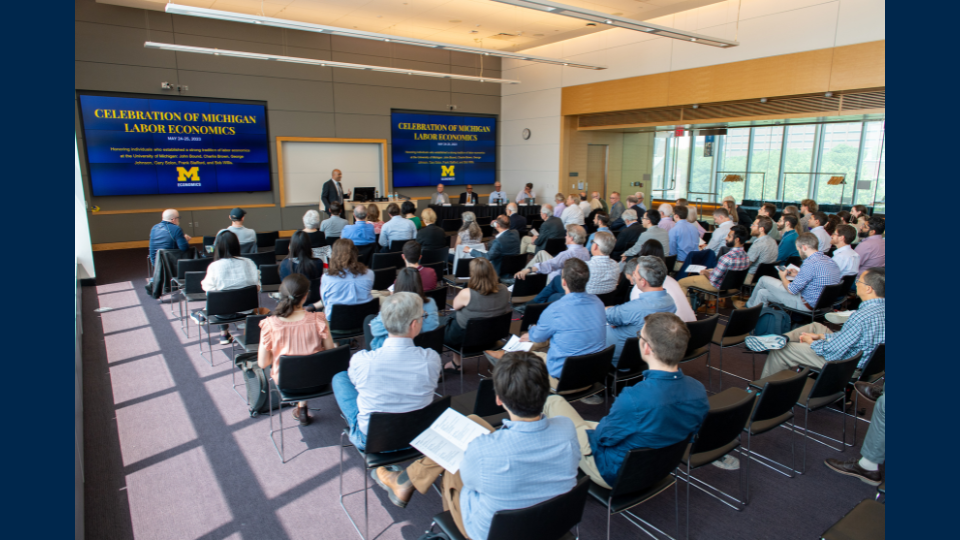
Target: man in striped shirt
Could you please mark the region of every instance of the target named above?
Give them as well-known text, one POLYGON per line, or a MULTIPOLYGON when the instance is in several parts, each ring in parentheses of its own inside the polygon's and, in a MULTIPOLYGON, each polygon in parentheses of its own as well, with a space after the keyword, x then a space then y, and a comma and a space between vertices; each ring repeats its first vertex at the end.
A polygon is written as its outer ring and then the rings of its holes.
POLYGON ((798 328, 784 335, 790 340, 783 349, 770 351, 762 373, 763 378, 787 369, 805 366, 815 369, 821 369, 828 362, 850 358, 859 352, 863 352, 857 367, 861 370, 878 344, 885 343, 885 268, 879 267, 862 272, 856 283, 857 294, 862 302, 858 309, 844 324, 840 331, 835 333, 819 323, 815 323, 798 328))
POLYGON ((726 238, 726 245, 731 248, 728 252, 721 257, 715 268, 702 270, 699 275, 681 279, 678 283, 683 291, 684 296, 688 296, 688 287, 694 287, 709 291, 717 291, 728 271, 735 271, 748 269, 750 262, 747 254, 742 247, 750 237, 749 231, 743 225, 737 225, 730 228, 726 238))
MULTIPOLYGON (((811 233, 803 233, 797 236, 797 248, 804 261, 799 272, 795 270, 783 270, 779 272, 779 279, 765 276, 759 280, 750 298, 746 303, 746 307, 753 307, 759 304, 768 305, 771 301, 799 311, 812 311, 812 307, 816 304, 824 288, 841 282, 841 274, 838 266, 834 261, 819 251, 819 239, 811 233)), ((734 305, 738 308, 744 307, 743 303, 735 300, 734 305)))

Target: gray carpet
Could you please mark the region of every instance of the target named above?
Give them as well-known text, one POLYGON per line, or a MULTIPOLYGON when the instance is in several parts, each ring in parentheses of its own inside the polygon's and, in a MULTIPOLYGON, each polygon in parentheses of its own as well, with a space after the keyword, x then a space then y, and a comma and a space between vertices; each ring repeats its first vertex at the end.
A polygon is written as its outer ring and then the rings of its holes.
MULTIPOLYGON (((244 401, 232 391, 229 349, 215 344, 214 367, 198 355, 198 329, 192 324, 187 338, 169 305, 148 297, 143 288, 145 250, 96 252, 97 286, 83 289, 86 536, 99 539, 354 539, 358 537, 338 504, 339 438, 343 425, 333 396, 311 401, 315 422, 304 428, 295 425, 287 408, 284 420, 287 463, 282 465, 268 438, 268 417, 250 418, 244 401), (116 308, 104 314, 93 313, 100 306, 116 308)), ((875 490, 860 481, 831 472, 821 463, 825 457, 857 457, 857 448, 841 454, 814 443, 807 444, 807 473, 792 480, 751 462, 750 467, 750 505, 739 513, 694 489, 690 496, 691 538, 814 538, 875 490)), ((380 539, 418 539, 442 507, 437 494, 416 495, 406 509, 396 508, 374 484, 369 491, 370 536, 380 539)), ((346 504, 355 517, 363 518, 363 471, 355 450, 346 447, 343 478, 346 504)), ((672 489, 636 509, 639 516, 674 536, 674 497, 672 489)), ((776 429, 753 439, 754 450, 782 461, 790 460, 790 430, 776 429)), ((590 500, 580 527, 581 538, 604 538, 606 523, 604 508, 590 500)), ((735 494, 738 474, 707 466, 694 475, 735 494)), ((827 410, 811 415, 812 430, 838 435, 842 416, 827 410)), ((724 369, 749 377, 750 354, 728 350, 724 352, 724 369)), ((611 519, 611 538, 636 538, 643 535, 618 515, 611 519)), ((586 419, 599 420, 606 410, 604 406, 575 405, 586 419)), ((684 372, 706 383, 704 362, 698 360, 684 366, 684 372)), ((467 391, 478 382, 474 360, 466 362, 467 391)), ((744 381, 724 375, 723 385, 744 387, 744 381)), ((686 516, 685 484, 681 483, 681 524, 686 516)), ((447 391, 459 392, 458 382, 448 380, 447 391)), ((860 422, 859 445, 868 425, 860 422)), ((757 355, 757 374, 762 369, 763 355, 757 355)), ((799 463, 801 439, 796 437, 799 463)), ((265 307, 274 303, 264 295, 265 307)))

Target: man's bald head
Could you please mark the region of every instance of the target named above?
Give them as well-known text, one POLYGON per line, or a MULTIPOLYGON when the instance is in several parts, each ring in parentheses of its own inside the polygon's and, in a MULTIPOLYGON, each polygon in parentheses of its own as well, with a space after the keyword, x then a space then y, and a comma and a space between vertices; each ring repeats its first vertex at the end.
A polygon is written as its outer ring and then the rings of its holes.
POLYGON ((342 172, 338 169, 334 169, 331 174, 331 178, 336 181, 340 181, 340 180, 342 176, 342 172))
POLYGON ((168 209, 163 212, 162 217, 162 221, 172 221, 175 219, 179 218, 179 212, 175 209, 168 209))

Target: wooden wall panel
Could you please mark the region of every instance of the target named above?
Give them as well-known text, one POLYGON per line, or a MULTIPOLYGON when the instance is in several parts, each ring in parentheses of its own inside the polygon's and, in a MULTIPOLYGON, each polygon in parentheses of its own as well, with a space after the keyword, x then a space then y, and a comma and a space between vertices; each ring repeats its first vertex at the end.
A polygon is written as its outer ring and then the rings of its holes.
POLYGON ((836 91, 862 88, 885 87, 885 41, 872 42, 841 47, 836 48, 832 66, 829 90, 836 91))
POLYGON ((562 115, 574 115, 642 108, 662 107, 668 105, 669 73, 650 75, 562 88, 562 115))

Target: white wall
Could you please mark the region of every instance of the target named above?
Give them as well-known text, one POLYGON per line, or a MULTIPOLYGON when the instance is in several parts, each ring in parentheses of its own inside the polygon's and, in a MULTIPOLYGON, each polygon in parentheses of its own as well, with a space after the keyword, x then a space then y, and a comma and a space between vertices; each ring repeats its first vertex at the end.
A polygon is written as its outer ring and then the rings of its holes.
POLYGON ((885 39, 885 0, 741 0, 728 1, 649 21, 658 24, 739 41, 741 45, 728 49, 709 47, 622 29, 613 29, 524 51, 532 54, 606 65, 609 69, 597 71, 503 59, 502 78, 522 80, 522 85, 502 85, 501 122, 500 178, 505 190, 514 194, 526 181, 533 181, 544 194, 556 191, 560 165, 561 128, 560 106, 563 87, 693 68, 881 40, 885 39), (524 127, 532 130, 532 136, 526 141, 520 136, 524 127))
POLYGON ((75 136, 75 254, 77 262, 81 267, 80 278, 95 278, 91 239, 89 228, 87 211, 81 176, 79 154, 75 136))

